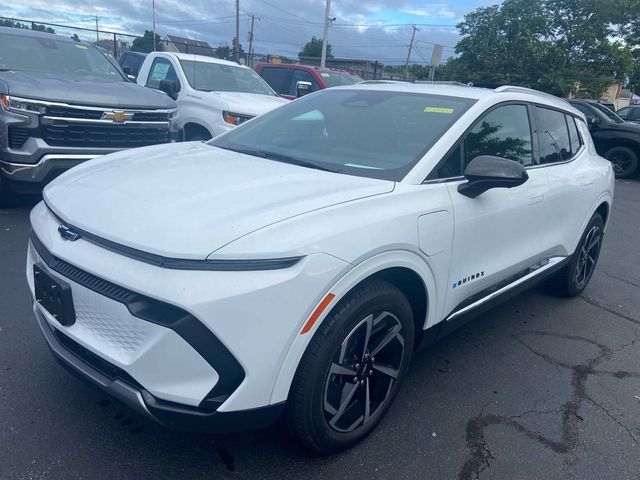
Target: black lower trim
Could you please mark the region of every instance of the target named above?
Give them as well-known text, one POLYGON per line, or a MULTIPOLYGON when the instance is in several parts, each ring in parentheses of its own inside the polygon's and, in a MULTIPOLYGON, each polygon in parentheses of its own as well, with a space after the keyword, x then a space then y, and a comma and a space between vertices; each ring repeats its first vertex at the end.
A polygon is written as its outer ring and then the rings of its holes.
POLYGON ((47 267, 64 277, 97 293, 125 305, 132 315, 143 320, 151 322, 173 330, 207 361, 218 374, 219 380, 201 403, 202 408, 214 410, 222 404, 244 380, 245 372, 241 365, 226 347, 205 325, 192 315, 179 307, 151 298, 105 280, 68 263, 49 252, 33 231, 30 240, 47 267))
MULTIPOLYGON (((448 321, 444 320, 426 330, 418 348, 424 348, 433 345, 438 341, 454 332, 474 319, 481 314, 518 295, 542 282, 560 270, 571 261, 571 257, 569 256, 552 267, 539 274, 508 290, 496 297, 480 305, 466 313, 448 321)), ((511 282, 499 282, 494 286, 490 287, 462 302, 451 314, 498 290, 521 277, 517 276, 510 277, 511 282)))
POLYGON ((182 405, 156 398, 125 372, 89 351, 61 332, 50 326, 43 317, 36 315, 48 345, 56 360, 71 373, 86 383, 101 390, 117 399, 144 416, 169 428, 194 432, 217 433, 231 433, 268 427, 277 421, 285 409, 285 402, 247 410, 224 412, 215 411, 182 405))

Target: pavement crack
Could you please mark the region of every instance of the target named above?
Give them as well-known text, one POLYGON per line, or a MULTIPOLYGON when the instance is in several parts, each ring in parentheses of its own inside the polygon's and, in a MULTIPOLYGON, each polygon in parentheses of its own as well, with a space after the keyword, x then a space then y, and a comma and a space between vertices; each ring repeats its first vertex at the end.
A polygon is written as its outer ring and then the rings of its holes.
POLYGON ((604 305, 592 297, 580 296, 579 298, 585 302, 593 306, 609 313, 617 317, 635 324, 640 325, 640 320, 617 311, 609 307, 604 305))
POLYGON ((597 402, 592 398, 586 394, 585 399, 601 410, 619 426, 625 430, 628 435, 636 444, 640 443, 633 433, 631 429, 625 425, 605 407, 597 402))
POLYGON ((620 281, 629 285, 633 286, 637 288, 640 288, 640 283, 636 283, 636 282, 620 276, 615 275, 605 271, 602 271, 603 274, 609 277, 620 281))

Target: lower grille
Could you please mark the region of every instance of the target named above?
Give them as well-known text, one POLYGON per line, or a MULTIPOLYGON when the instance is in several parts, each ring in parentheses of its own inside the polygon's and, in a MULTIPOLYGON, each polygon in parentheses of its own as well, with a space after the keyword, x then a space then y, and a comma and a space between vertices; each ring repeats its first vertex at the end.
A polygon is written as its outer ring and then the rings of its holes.
POLYGON ((9 126, 9 147, 15 149, 21 148, 26 141, 29 136, 29 129, 25 127, 9 126))
POLYGON ((130 148, 170 142, 170 135, 168 126, 154 127, 144 127, 136 125, 103 125, 69 124, 67 125, 51 125, 42 127, 42 136, 49 145, 56 146, 67 146, 113 148, 130 148))

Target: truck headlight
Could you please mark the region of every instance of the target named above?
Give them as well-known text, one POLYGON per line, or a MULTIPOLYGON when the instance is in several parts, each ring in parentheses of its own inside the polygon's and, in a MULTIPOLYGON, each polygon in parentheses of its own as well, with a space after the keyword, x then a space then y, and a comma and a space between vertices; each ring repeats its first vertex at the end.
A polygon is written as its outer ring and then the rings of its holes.
POLYGON ((1 105, 5 110, 26 113, 33 113, 42 114, 46 113, 46 106, 36 101, 13 97, 9 95, 1 95, 1 105))
POLYGON ((244 115, 227 111, 223 111, 222 113, 224 121, 228 124, 233 125, 239 125, 252 118, 252 116, 244 115))

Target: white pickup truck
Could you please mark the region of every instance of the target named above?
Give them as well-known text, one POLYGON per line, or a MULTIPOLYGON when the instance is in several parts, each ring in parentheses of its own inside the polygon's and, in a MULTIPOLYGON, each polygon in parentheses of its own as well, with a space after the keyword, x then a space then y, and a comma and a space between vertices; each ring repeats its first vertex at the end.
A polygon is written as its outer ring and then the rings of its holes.
POLYGON ((153 52, 146 57, 140 69, 136 80, 138 84, 166 92, 178 104, 180 127, 184 128, 184 140, 207 140, 229 130, 245 121, 289 102, 285 99, 278 96, 262 78, 250 68, 228 61, 213 58, 206 56, 168 52, 153 52))

